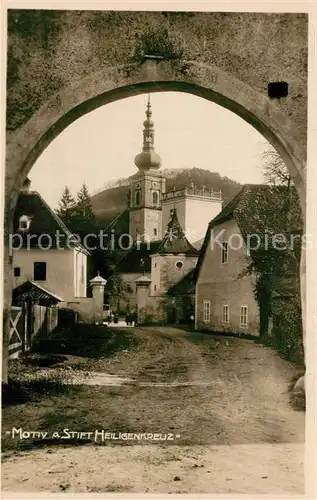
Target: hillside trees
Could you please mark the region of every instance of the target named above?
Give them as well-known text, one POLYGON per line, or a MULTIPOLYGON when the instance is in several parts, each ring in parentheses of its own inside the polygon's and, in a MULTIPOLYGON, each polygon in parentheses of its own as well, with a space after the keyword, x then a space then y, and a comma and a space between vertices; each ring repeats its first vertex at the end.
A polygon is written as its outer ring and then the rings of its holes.
POLYGON ((67 227, 71 228, 75 207, 75 200, 70 191, 67 185, 65 188, 62 194, 61 200, 59 201, 59 205, 57 210, 56 211, 57 214, 67 227))
MULTIPOLYGON (((88 260, 88 280, 92 278, 99 271, 101 275, 107 279, 111 276, 115 276, 115 257, 113 253, 105 250, 106 246, 105 241, 101 241, 99 237, 100 227, 95 217, 92 206, 91 199, 87 185, 84 183, 78 192, 75 199, 72 195, 67 185, 64 190, 56 212, 71 232, 79 236, 80 240, 91 254, 88 260)), ((119 294, 119 280, 117 280, 115 290, 119 294)))

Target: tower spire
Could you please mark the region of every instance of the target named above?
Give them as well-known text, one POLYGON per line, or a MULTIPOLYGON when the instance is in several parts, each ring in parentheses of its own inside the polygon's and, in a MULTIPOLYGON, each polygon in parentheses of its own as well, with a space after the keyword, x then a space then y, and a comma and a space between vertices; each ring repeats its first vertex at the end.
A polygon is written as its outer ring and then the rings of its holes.
POLYGON ((148 94, 148 98, 146 110, 146 119, 143 124, 144 125, 143 134, 143 151, 146 152, 150 151, 154 151, 154 124, 151 118, 152 114, 151 104, 150 99, 150 94, 148 94))
POLYGON ((135 163, 137 167, 141 170, 155 169, 159 168, 161 164, 161 160, 158 154, 154 153, 154 124, 152 118, 152 111, 150 97, 149 93, 147 103, 145 114, 146 114, 146 118, 143 124, 143 143, 142 152, 135 157, 135 163))

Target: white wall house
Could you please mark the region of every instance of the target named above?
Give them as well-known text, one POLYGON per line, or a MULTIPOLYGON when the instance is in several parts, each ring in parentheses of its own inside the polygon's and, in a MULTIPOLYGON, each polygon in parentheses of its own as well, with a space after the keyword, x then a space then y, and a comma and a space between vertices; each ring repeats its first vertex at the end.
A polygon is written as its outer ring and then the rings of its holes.
POLYGON ((12 237, 13 257, 13 282, 14 288, 27 281, 33 281, 59 296, 66 302, 70 302, 77 298, 86 297, 87 281, 87 257, 89 253, 82 245, 74 241, 70 232, 65 225, 50 208, 39 194, 26 188, 20 193, 15 213, 14 228, 14 233, 12 237))

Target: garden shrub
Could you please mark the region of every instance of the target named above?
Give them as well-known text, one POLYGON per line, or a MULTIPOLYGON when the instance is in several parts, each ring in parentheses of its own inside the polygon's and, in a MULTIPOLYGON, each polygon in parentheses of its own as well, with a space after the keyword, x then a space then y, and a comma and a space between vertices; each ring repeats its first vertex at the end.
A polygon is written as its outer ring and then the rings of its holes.
POLYGON ((300 296, 298 295, 286 299, 284 298, 277 298, 273 301, 272 308, 273 326, 271 334, 269 338, 269 342, 285 359, 303 366, 304 363, 304 353, 302 341, 302 328, 301 307, 300 296))

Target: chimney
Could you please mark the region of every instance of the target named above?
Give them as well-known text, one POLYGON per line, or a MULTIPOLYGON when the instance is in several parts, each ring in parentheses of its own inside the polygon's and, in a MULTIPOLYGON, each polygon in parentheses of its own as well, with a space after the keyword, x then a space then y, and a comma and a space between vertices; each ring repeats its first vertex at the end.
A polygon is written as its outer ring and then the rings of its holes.
POLYGON ((31 181, 27 176, 24 180, 21 190, 21 191, 25 192, 29 192, 30 190, 31 181))

